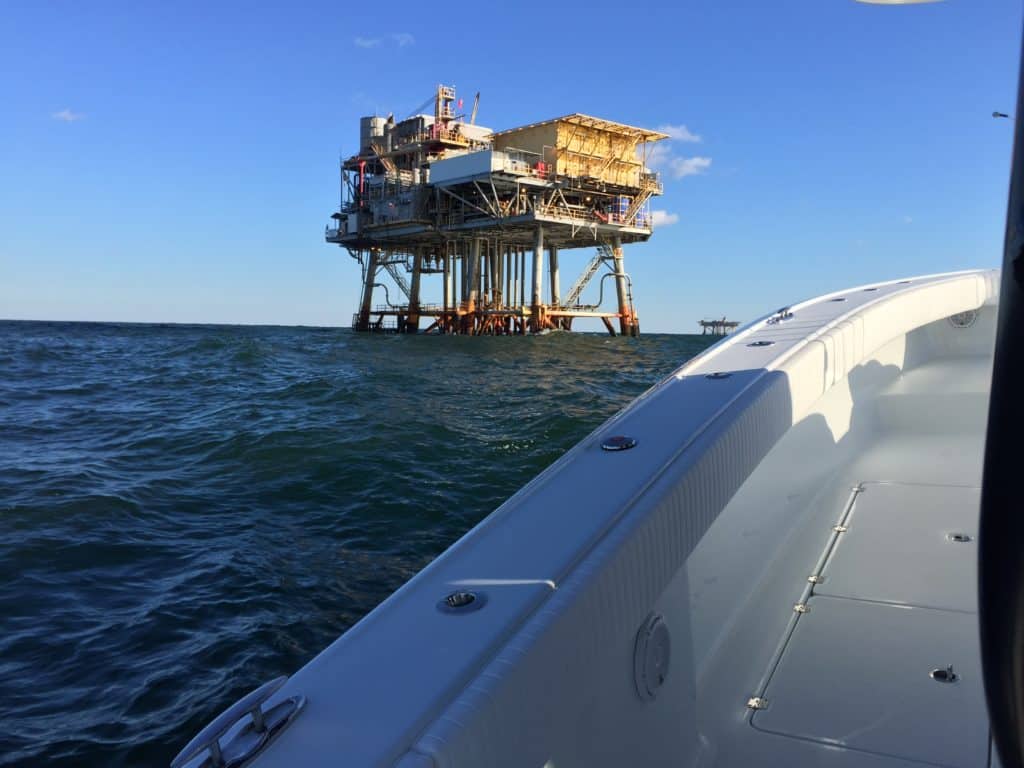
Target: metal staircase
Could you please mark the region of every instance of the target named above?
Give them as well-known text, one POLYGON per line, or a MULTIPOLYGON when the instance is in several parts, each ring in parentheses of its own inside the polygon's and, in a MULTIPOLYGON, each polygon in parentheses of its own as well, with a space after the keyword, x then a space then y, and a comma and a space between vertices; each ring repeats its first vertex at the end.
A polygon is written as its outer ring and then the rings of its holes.
POLYGON ((634 219, 641 209, 644 204, 652 197, 653 191, 648 189, 643 191, 634 198, 631 204, 622 218, 622 222, 635 224, 634 219))
POLYGON ((397 171, 397 167, 392 159, 386 156, 383 147, 377 143, 371 143, 370 147, 377 156, 381 163, 389 174, 395 174, 397 171))
POLYGON ((400 270, 397 263, 388 261, 382 264, 397 285, 407 298, 411 298, 411 289, 407 280, 400 270))
POLYGON ((612 248, 607 244, 603 243, 598 246, 597 252, 587 265, 566 295, 563 306, 579 306, 578 301, 583 291, 600 268, 602 263, 613 258, 612 248))

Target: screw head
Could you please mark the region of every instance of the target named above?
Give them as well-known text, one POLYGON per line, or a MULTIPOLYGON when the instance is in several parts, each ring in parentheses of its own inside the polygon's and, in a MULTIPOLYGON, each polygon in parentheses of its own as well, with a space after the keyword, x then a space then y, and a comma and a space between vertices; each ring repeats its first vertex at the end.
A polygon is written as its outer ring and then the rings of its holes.
POLYGON ((450 593, 440 600, 437 605, 438 609, 447 613, 467 613, 477 610, 482 607, 487 600, 484 594, 465 590, 459 590, 450 593))
POLYGON ((454 608, 460 608, 468 605, 475 601, 476 597, 472 592, 453 592, 446 597, 445 601, 448 606, 454 608))

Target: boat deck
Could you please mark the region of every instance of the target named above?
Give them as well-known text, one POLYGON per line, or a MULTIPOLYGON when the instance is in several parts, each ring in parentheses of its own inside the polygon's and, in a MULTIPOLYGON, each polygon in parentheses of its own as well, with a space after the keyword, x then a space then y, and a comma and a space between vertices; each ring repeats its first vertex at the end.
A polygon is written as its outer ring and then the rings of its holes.
MULTIPOLYGON (((698 690, 698 709, 715 749, 710 761, 724 766, 751 760, 763 765, 989 766, 990 744, 978 647, 976 577, 977 532, 984 431, 990 358, 952 357, 926 363, 901 373, 856 404, 850 431, 836 443, 844 459, 819 483, 793 484, 786 495, 807 500, 802 524, 774 549, 772 576, 760 583, 726 639, 721 641, 698 690), (739 648, 758 635, 775 650, 745 657, 739 648), (744 690, 742 681, 758 681, 744 690)), ((701 653, 700 622, 702 594, 732 557, 706 568, 713 551, 697 552, 690 570, 697 654, 701 653)), ((756 474, 776 471, 795 452, 780 444, 782 456, 770 457, 736 498, 737 506, 749 513, 752 491, 770 502, 772 485, 756 474)), ((759 537, 756 524, 739 533, 744 539, 759 537)))

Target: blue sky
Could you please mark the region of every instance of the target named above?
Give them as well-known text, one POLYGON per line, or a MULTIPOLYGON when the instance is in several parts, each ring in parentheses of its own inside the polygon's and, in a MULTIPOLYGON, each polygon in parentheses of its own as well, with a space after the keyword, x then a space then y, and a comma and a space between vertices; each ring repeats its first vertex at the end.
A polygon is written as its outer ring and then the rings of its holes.
MULTIPOLYGON (((455 84, 467 102, 481 90, 480 123, 501 129, 577 111, 648 127, 681 126, 700 141, 672 140, 662 161, 666 193, 654 205, 671 222, 625 252, 644 331, 693 332, 697 318, 714 315, 747 320, 783 304, 848 285, 915 274, 996 265, 1000 257, 1012 124, 990 118, 993 110, 1013 112, 1021 23, 1020 0, 956 0, 915 7, 869 7, 847 0, 688 0, 666 4, 582 3, 477 4, 463 17, 443 18, 438 4, 316 3, 43 3, 7 1, 0 25, 0 318, 347 325, 358 300, 358 266, 343 250, 323 243, 323 228, 338 199, 338 154, 356 149, 359 115, 393 111, 402 116, 428 98, 437 82, 455 84)), ((583 264, 585 254, 562 252, 563 273, 583 264)))

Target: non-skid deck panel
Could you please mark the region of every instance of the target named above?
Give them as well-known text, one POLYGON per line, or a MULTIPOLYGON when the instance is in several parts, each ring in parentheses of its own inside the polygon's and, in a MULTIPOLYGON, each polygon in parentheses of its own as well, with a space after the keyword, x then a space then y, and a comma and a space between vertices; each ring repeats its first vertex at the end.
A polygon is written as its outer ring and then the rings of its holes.
POLYGON ((954 768, 974 768, 988 764, 988 729, 979 658, 976 616, 965 613, 867 602, 816 595, 808 601, 809 612, 801 616, 766 690, 767 708, 754 713, 751 724, 759 730, 853 750, 954 768), (952 665, 957 678, 953 683, 936 682, 929 673, 952 665))
POLYGON ((984 449, 984 430, 980 428, 975 430, 941 435, 907 432, 891 433, 885 432, 879 433, 869 447, 860 453, 844 474, 851 486, 869 477, 874 482, 886 482, 929 485, 981 486, 984 449))
POLYGON ((912 431, 932 434, 976 431, 987 419, 992 366, 992 358, 988 356, 970 356, 936 360, 905 372, 876 398, 876 408, 882 427, 894 431, 912 431))
POLYGON ((815 587, 815 594, 974 613, 977 609, 977 528, 981 489, 975 487, 894 483, 865 483, 857 497, 845 531, 839 537, 822 574, 822 583, 815 587))

